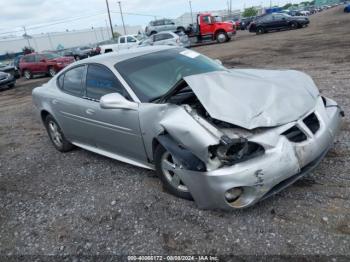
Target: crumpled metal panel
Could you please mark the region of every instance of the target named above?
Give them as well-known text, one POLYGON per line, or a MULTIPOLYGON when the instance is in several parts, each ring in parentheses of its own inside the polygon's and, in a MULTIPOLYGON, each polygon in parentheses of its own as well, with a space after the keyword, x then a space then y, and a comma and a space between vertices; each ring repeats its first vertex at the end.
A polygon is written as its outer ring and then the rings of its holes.
POLYGON ((309 76, 301 72, 292 70, 266 70, 244 69, 233 69, 235 70, 220 71, 188 76, 184 79, 193 91, 209 114, 213 118, 239 126, 248 129, 253 129, 259 127, 271 127, 280 125, 295 121, 315 107, 317 98, 319 94, 318 90, 313 81, 309 76))
POLYGON ((152 143, 153 139, 158 137, 161 133, 165 132, 169 133, 172 138, 189 150, 201 160, 206 163, 207 163, 209 157, 208 146, 219 144, 220 138, 216 137, 196 121, 193 118, 185 109, 184 107, 175 105, 167 104, 160 105, 158 104, 144 104, 140 104, 139 113, 140 111, 140 123, 146 150, 150 159, 153 159, 152 152, 152 143))

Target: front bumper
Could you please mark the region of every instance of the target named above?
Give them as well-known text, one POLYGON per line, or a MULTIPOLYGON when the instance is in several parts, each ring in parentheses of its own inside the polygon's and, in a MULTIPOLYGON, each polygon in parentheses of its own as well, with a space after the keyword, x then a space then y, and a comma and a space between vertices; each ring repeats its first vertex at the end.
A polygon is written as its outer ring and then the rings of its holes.
POLYGON ((5 79, 1 80, 0 81, 0 88, 5 87, 7 87, 16 83, 16 80, 14 76, 10 75, 11 76, 5 79))
POLYGON ((333 100, 327 99, 327 106, 325 107, 320 97, 314 111, 319 121, 320 125, 318 131, 314 134, 310 131, 306 140, 302 142, 296 143, 290 141, 281 133, 295 125, 299 125, 307 128, 301 120, 272 129, 264 133, 252 137, 251 141, 262 144, 265 148, 265 154, 260 157, 241 163, 232 166, 224 167, 212 171, 204 172, 191 171, 178 168, 174 170, 189 189, 195 201, 200 208, 209 209, 215 208, 224 209, 230 209, 248 207, 263 199, 275 194, 310 172, 315 168, 324 157, 333 143, 334 138, 340 129, 342 114, 343 112, 333 100), (239 187, 243 188, 243 193, 237 200, 232 203, 228 203, 225 198, 225 193, 228 189, 239 187))

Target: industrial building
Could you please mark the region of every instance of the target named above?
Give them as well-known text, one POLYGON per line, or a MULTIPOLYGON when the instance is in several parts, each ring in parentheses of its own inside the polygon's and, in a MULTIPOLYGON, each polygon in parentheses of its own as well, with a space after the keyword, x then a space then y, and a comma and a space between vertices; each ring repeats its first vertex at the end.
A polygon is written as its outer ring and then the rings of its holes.
MULTIPOLYGON (((82 30, 76 30, 60 32, 46 33, 39 34, 33 35, 26 35, 18 37, 14 36, 0 39, 0 55, 8 53, 17 53, 22 51, 23 47, 28 46, 32 47, 36 51, 57 50, 85 45, 91 45, 103 41, 111 39, 111 32, 109 27, 100 27, 98 28, 94 28, 82 30)), ((141 30, 142 30, 141 26, 126 26, 126 30, 127 34, 137 34, 141 30)), ((123 26, 116 26, 113 31, 122 34, 123 30, 123 26)))

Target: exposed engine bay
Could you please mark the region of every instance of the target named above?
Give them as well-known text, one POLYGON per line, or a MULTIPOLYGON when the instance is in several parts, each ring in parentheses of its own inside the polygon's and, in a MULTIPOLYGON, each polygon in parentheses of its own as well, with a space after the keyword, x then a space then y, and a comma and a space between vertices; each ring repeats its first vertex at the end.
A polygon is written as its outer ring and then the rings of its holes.
POLYGON ((220 120, 211 117, 189 86, 184 82, 179 84, 182 86, 175 92, 162 101, 184 107, 187 112, 198 122, 212 132, 220 136, 220 144, 211 146, 209 147, 210 159, 212 163, 214 162, 217 168, 226 165, 233 165, 240 162, 245 161, 263 154, 265 149, 260 145, 256 143, 248 141, 248 137, 254 133, 248 130, 220 120), (217 158, 220 162, 220 166, 217 161, 215 161, 217 158))

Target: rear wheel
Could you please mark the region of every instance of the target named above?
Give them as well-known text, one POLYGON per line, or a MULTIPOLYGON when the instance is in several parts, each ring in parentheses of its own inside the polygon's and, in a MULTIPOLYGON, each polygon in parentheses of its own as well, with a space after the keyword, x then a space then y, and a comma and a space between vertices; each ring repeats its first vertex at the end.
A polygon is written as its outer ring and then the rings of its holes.
POLYGON ((24 77, 28 80, 32 78, 32 74, 29 70, 25 70, 23 74, 24 74, 24 77))
POLYGON ((170 152, 160 145, 155 149, 155 160, 156 172, 163 184, 164 189, 168 192, 178 197, 183 198, 189 200, 193 200, 193 199, 187 187, 180 178, 174 171, 176 165, 174 160, 170 152))
POLYGON ((67 141, 61 129, 55 119, 50 115, 48 115, 45 120, 45 126, 46 128, 51 141, 56 149, 61 152, 67 152, 73 149, 75 147, 68 141, 67 141))

